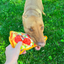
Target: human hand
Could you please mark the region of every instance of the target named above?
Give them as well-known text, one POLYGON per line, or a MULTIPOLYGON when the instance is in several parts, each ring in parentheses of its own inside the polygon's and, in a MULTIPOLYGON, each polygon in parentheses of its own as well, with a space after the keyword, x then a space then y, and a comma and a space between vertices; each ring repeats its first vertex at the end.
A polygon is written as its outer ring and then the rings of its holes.
MULTIPOLYGON (((18 43, 15 48, 12 48, 11 44, 10 46, 9 44, 6 48, 5 55, 6 53, 6 62, 5 64, 7 64, 7 63, 10 64, 17 64, 18 56, 19 58, 20 48, 22 44, 22 42, 18 42, 18 43)), ((25 54, 26 52, 25 51, 21 54, 25 54)))
MULTIPOLYGON (((6 53, 6 63, 5 64, 9 63, 7 64, 9 64, 13 63, 11 64, 17 64, 18 56, 19 58, 20 48, 22 44, 22 42, 18 42, 18 43, 15 48, 12 48, 11 44, 10 46, 9 44, 6 48, 5 55, 6 53)), ((35 47, 36 50, 40 50, 40 47, 35 47)), ((26 54, 26 51, 25 51, 21 54, 26 54)))

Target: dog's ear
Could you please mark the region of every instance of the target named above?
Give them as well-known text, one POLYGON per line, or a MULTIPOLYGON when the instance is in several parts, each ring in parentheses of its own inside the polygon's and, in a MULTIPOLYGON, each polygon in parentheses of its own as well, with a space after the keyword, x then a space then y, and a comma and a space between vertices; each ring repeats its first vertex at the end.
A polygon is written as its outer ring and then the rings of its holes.
POLYGON ((22 21, 24 26, 25 26, 25 22, 27 17, 29 16, 25 15, 22 15, 22 21))
POLYGON ((22 15, 23 20, 24 19, 27 18, 27 15, 22 15))
POLYGON ((46 17, 46 15, 42 10, 43 15, 45 15, 46 17))
POLYGON ((28 15, 24 15, 21 17, 26 18, 28 17, 28 15))
MULTIPOLYGON (((41 17, 41 11, 38 9, 35 10, 39 13, 35 16, 40 17, 41 17)), ((24 12, 22 16, 23 20, 24 19, 29 17, 29 15, 26 15, 25 12, 24 12)))
POLYGON ((26 15, 22 15, 22 21, 25 21, 25 18, 29 17, 26 15))
POLYGON ((43 15, 47 16, 46 15, 44 12, 44 7, 42 3, 42 8, 43 12, 42 10, 43 15))
POLYGON ((25 11, 22 16, 23 20, 24 19, 28 17, 28 15, 25 15, 25 11))
POLYGON ((25 18, 23 14, 22 16, 22 22, 24 26, 25 22, 24 24, 25 21, 25 18))

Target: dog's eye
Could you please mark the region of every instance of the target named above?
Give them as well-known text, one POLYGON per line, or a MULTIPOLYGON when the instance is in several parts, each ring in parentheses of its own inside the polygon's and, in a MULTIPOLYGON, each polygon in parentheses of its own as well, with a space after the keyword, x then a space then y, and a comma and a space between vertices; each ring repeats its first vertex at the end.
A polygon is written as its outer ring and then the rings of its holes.
POLYGON ((33 31, 33 29, 31 28, 28 30, 33 31))
POLYGON ((45 28, 43 27, 42 25, 41 29, 45 28))

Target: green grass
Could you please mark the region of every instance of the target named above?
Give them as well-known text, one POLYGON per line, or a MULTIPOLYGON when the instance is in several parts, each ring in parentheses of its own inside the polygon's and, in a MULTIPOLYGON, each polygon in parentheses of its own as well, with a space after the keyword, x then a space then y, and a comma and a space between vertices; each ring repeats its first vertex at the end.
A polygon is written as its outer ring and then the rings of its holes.
MULTIPOLYGON (((33 48, 33 49, 26 51, 28 52, 24 55, 20 55, 18 59, 18 64, 64 64, 64 14, 63 16, 64 12, 64 1, 62 0, 44 0, 42 1, 44 5, 44 10, 46 14, 46 16, 43 16, 44 23, 45 27, 44 34, 48 36, 48 38, 47 43, 45 47, 41 48, 41 50, 37 51, 33 48)), ((20 32, 18 31, 24 32, 22 21, 22 16, 24 9, 25 0, 9 0, 11 1, 7 0, 0 0, 0 64, 4 64, 6 60, 5 52, 5 48, 10 44, 9 41, 8 36, 9 38, 9 33, 11 30, 16 31, 20 32)))

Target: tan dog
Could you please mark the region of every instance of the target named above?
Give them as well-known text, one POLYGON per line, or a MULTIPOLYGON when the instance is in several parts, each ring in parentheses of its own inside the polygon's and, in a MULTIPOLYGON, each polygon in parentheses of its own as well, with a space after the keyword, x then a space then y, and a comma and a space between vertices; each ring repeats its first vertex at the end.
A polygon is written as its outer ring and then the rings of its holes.
POLYGON ((23 24, 25 32, 29 35, 34 42, 35 43, 39 46, 43 47, 43 45, 44 47, 46 43, 44 39, 44 34, 43 33, 44 29, 44 25, 42 16, 42 12, 45 16, 45 13, 43 12, 44 8, 42 4, 42 0, 26 0, 24 10, 23 17, 22 15, 23 24))

